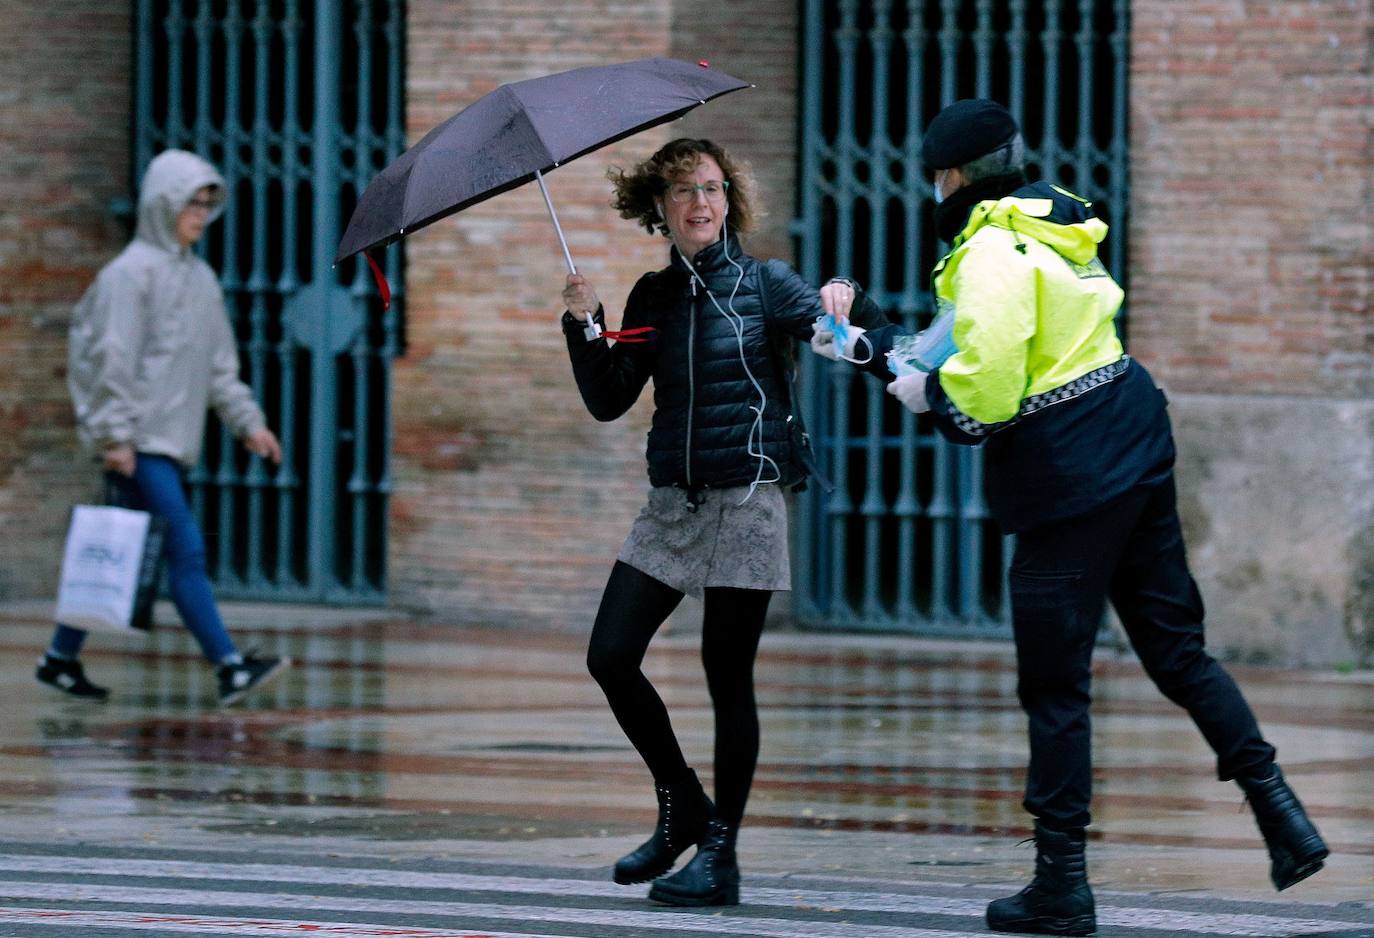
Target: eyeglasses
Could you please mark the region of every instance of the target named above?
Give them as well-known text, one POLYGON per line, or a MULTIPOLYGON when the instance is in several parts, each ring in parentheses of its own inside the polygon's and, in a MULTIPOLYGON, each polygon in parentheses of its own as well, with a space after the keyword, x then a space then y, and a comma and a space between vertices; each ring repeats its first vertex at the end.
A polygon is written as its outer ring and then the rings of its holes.
POLYGON ((710 204, 721 204, 725 199, 729 185, 729 181, 711 181, 703 184, 686 183, 682 182, 669 184, 667 191, 669 198, 675 203, 682 204, 694 201, 699 190, 710 204))
POLYGON ((192 199, 185 204, 188 209, 193 209, 202 210, 208 212, 212 211, 216 206, 216 202, 211 199, 192 199))

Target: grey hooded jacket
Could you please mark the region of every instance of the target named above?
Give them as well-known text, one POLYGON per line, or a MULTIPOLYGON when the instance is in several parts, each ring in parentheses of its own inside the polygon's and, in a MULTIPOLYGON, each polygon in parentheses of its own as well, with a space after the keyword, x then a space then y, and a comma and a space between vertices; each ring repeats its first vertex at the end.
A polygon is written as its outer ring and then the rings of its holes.
POLYGON ((151 161, 141 186, 136 237, 99 275, 75 308, 69 334, 68 381, 82 443, 98 451, 119 444, 131 444, 138 452, 169 456, 190 467, 199 459, 208 407, 240 438, 267 426, 249 387, 240 380, 236 343, 226 315, 221 288, 213 269, 189 249, 181 249, 176 238, 176 219, 201 187, 213 186, 211 221, 222 212, 226 183, 212 165, 189 151, 167 150, 151 161))

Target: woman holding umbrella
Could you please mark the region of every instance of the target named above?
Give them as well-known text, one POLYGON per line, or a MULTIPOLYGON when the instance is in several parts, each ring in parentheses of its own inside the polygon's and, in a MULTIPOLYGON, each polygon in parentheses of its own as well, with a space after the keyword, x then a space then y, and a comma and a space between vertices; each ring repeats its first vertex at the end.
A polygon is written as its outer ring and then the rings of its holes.
POLYGON ((751 672, 772 591, 790 589, 784 488, 804 480, 804 435, 794 430, 788 382, 791 338, 810 339, 813 322, 822 312, 818 294, 785 264, 757 260, 743 252, 736 234, 750 230, 755 214, 747 171, 711 140, 676 139, 628 172, 611 170, 615 207, 622 217, 671 240, 667 267, 642 276, 627 299, 621 331, 588 340, 585 313, 604 323, 604 312, 589 281, 576 273, 567 278, 563 324, 577 386, 590 413, 600 421, 614 420, 629 410, 651 378, 655 405, 647 445, 650 493, 613 566, 592 631, 587 662, 621 726, 653 774, 659 806, 658 824, 649 840, 615 864, 614 881, 629 884, 662 877, 690 845, 700 845, 688 866, 653 883, 649 898, 673 905, 725 905, 739 902, 735 842, 755 768, 760 736, 751 672), (651 637, 687 593, 703 598, 702 656, 715 714, 714 806, 684 758, 663 702, 640 668, 651 637))

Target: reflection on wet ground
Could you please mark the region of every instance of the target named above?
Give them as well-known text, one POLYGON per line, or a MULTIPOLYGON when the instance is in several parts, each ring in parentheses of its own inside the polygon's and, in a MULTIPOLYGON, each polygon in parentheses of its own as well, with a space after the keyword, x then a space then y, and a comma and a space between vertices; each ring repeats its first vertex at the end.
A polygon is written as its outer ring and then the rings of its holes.
MULTIPOLYGON (((0 700, 0 814, 9 844, 250 852, 560 868, 598 883, 614 857, 639 842, 654 820, 652 785, 584 670, 580 637, 463 629, 405 621, 303 624, 288 628, 237 631, 268 653, 290 655, 300 667, 239 710, 216 710, 212 678, 181 629, 163 627, 147 638, 93 637, 85 661, 89 673, 114 691, 104 706, 67 701, 33 683, 31 666, 48 633, 42 622, 11 616, 5 622, 0 700)), ((1026 749, 1007 646, 791 634, 769 634, 757 670, 764 746, 740 850, 746 878, 826 876, 866 883, 1006 884, 1020 881, 1031 865, 1019 792, 1026 749)), ((1101 889, 1234 900, 1272 900, 1264 851, 1236 788, 1215 780, 1210 754, 1189 721, 1144 679, 1134 661, 1106 656, 1097 665, 1094 741, 1097 769, 1090 870, 1101 889)), ((1277 900, 1374 907, 1374 676, 1234 669, 1289 777, 1334 848, 1330 868, 1277 900)), ((694 635, 662 635, 645 666, 666 699, 690 760, 709 777, 710 712, 694 635)), ((611 924, 557 934, 659 934, 611 924)))

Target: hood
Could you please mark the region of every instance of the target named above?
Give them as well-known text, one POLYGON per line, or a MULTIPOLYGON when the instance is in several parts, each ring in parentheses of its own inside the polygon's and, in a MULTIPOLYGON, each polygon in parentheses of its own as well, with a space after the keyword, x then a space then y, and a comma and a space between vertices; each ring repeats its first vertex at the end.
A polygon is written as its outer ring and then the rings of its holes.
POLYGON ((1097 246, 1107 237, 1108 225, 1094 215, 1092 203, 1050 183, 1039 182, 1022 188, 1011 195, 995 201, 985 201, 975 207, 967 224, 956 240, 961 243, 983 226, 990 225, 1032 238, 1044 244, 1075 264, 1087 264, 1097 256, 1097 246))
POLYGON ((199 189, 206 186, 214 187, 211 197, 215 203, 208 220, 213 221, 222 213, 226 196, 225 181, 213 165, 194 153, 173 149, 162 152, 150 162, 140 187, 136 238, 150 243, 170 252, 179 253, 181 249, 176 236, 176 222, 179 215, 199 189))

